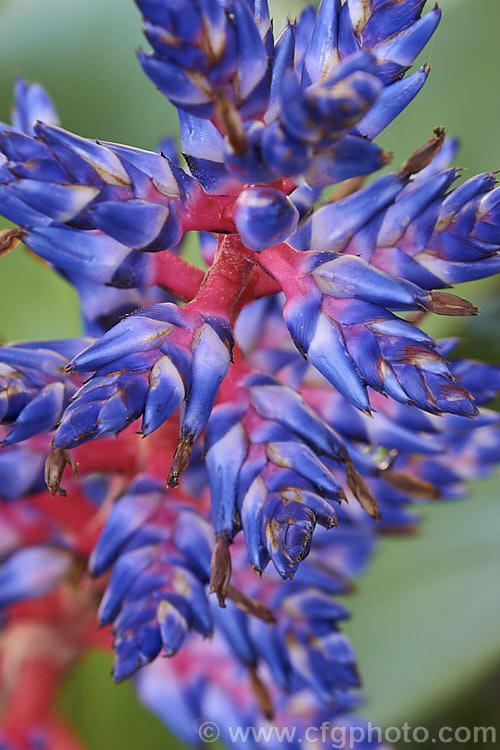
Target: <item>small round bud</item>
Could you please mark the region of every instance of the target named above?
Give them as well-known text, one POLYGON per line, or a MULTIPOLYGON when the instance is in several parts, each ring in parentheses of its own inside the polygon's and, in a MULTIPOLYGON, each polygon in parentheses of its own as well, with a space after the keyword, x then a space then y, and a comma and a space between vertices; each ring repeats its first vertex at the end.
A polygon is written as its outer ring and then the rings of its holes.
POLYGON ((289 197, 285 195, 280 191, 272 188, 257 187, 247 189, 242 192, 236 202, 233 217, 244 244, 250 249, 258 252, 287 239, 295 229, 299 218, 299 214, 289 197))

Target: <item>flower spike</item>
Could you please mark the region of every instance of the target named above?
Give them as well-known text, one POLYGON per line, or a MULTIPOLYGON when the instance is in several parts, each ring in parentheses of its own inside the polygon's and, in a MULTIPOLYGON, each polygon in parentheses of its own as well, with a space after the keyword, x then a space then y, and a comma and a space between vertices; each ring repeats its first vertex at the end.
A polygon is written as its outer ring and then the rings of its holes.
MULTIPOLYGON (((0 347, 0 638, 1 746, 9 750, 76 749, 80 745, 52 708, 60 686, 75 663, 95 645, 114 654, 113 677, 118 682, 132 677, 140 698, 185 742, 200 746, 199 721, 218 722, 224 747, 248 745, 231 735, 230 726, 297 730, 285 743, 299 750, 311 727, 328 726, 351 737, 361 681, 354 651, 341 629, 350 612, 336 598, 353 592, 353 579, 366 569, 382 533, 414 534, 420 504, 463 496, 467 480, 491 474, 500 461, 500 418, 488 405, 500 390, 500 367, 455 356, 456 339, 437 341, 418 327, 427 315, 474 316, 478 308, 451 291, 451 284, 489 276, 500 271, 500 194, 494 171, 455 184, 461 172, 451 165, 458 145, 440 128, 394 172, 365 179, 392 159, 374 140, 413 100, 431 72, 428 65, 406 74, 440 22, 440 8, 425 9, 425 0, 323 0, 274 35, 267 0, 137 0, 151 52, 138 52, 141 65, 154 84, 178 108, 184 163, 171 139, 163 138, 155 151, 79 136, 61 128, 54 105, 39 84, 16 83, 12 124, 0 125, 0 213, 16 225, 0 232, 0 256, 23 244, 77 290, 85 338, 6 344, 0 347), (190 232, 200 232, 200 261, 193 260, 190 232)), ((386 750, 374 738, 350 743, 358 750, 386 750)), ((284 744, 269 733, 271 750, 284 744)))

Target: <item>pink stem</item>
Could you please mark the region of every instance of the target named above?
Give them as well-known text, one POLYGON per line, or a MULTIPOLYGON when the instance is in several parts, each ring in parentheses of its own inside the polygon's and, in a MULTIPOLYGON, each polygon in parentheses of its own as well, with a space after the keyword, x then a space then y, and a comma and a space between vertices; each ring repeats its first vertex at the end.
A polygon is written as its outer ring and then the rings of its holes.
POLYGON ((41 657, 26 658, 22 665, 13 690, 6 704, 2 724, 3 730, 15 736, 22 736, 29 726, 43 725, 50 714, 55 696, 64 674, 64 670, 61 664, 57 664, 53 658, 41 657))
POLYGON ((214 263, 207 274, 194 303, 198 309, 220 315, 233 323, 241 309, 240 298, 248 282, 253 269, 253 254, 242 243, 238 234, 231 234, 219 237, 219 243, 214 263))
POLYGON ((185 208, 185 212, 182 217, 182 225, 184 233, 188 231, 211 231, 220 233, 235 232, 235 225, 232 216, 233 208, 235 200, 235 196, 212 196, 202 192, 197 199, 193 200, 193 205, 185 208))
POLYGON ((150 261, 152 268, 152 273, 150 281, 150 285, 158 285, 163 287, 174 294, 175 297, 185 301, 190 301, 196 297, 205 276, 205 272, 176 254, 168 250, 165 250, 157 253, 151 254, 150 261))
POLYGON ((72 454, 77 462, 79 474, 84 475, 95 472, 113 472, 127 474, 133 474, 138 470, 138 463, 140 463, 140 438, 129 430, 123 433, 116 438, 103 438, 99 440, 83 444, 72 450, 72 454))
POLYGON ((285 293, 289 290, 295 290, 297 286, 297 262, 302 254, 286 243, 281 243, 259 253, 257 263, 275 278, 285 293))

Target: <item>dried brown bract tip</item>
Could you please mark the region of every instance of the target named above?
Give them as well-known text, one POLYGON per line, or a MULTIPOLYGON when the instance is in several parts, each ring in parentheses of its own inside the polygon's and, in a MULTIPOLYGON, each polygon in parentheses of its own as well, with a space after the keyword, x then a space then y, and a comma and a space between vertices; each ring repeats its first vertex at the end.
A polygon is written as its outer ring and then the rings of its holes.
POLYGON ((225 607, 225 603, 228 593, 232 570, 231 558, 229 548, 229 541, 225 535, 220 535, 217 539, 212 555, 210 570, 210 593, 215 593, 221 607, 225 607))
POLYGON ((405 319, 413 325, 417 326, 421 325, 429 314, 429 310, 418 310, 420 311, 413 312, 407 315, 405 319))
POLYGON ((17 246, 27 235, 25 231, 19 228, 7 228, 0 232, 0 257, 7 254, 17 246))
POLYGON ((270 608, 256 600, 248 596, 230 584, 227 590, 227 598, 231 601, 240 609, 247 614, 255 617, 271 625, 277 621, 274 613, 270 608))
POLYGON ((356 498, 362 507, 375 521, 379 521, 381 518, 380 510, 376 501, 364 480, 356 470, 350 457, 346 452, 344 459, 347 483, 349 489, 356 498))
POLYGON ((77 464, 71 453, 66 449, 56 449, 52 448, 47 457, 45 464, 45 482, 50 493, 54 498, 57 492, 61 497, 66 497, 67 493, 60 485, 66 464, 71 467, 74 477, 78 474, 77 464))
POLYGON ((380 167, 386 166, 390 164, 392 162, 393 158, 393 153, 389 151, 382 151, 380 155, 380 167))
POLYGON ((350 196, 361 188, 366 179, 366 176, 358 176, 346 180, 335 186, 327 202, 330 203, 336 202, 350 196))
POLYGON ((407 495, 438 501, 441 497, 441 493, 438 487, 433 484, 422 479, 401 471, 391 469, 387 469, 381 473, 382 478, 391 486, 407 495))
POLYGON ((432 312, 441 315, 469 317, 479 315, 478 308, 468 301, 450 293, 442 291, 430 291, 429 296, 428 309, 432 312))
POLYGON ((190 459, 193 445, 193 435, 188 435, 180 440, 173 457, 172 464, 167 479, 167 487, 172 488, 177 488, 179 481, 187 467, 190 459))
POLYGON ((439 152, 445 140, 445 129, 442 127, 435 127, 433 137, 415 151, 405 163, 400 170, 398 174, 402 176, 409 176, 418 173, 430 164, 430 163, 439 152))
POLYGON ((215 119, 221 131, 226 135, 233 150, 236 155, 242 155, 248 150, 248 143, 242 119, 235 105, 224 91, 218 93, 215 99, 214 107, 215 119))
POLYGON ((78 556, 73 556, 66 579, 67 583, 73 588, 77 588, 85 577, 87 573, 87 562, 85 558, 78 556))
POLYGON ((262 713, 266 719, 271 720, 274 715, 274 710, 268 690, 266 686, 258 674, 255 667, 250 667, 249 670, 251 685, 262 713))
MULTIPOLYGON (((338 501, 340 505, 343 501, 344 502, 348 503, 348 499, 346 494, 343 488, 340 488, 338 494, 338 501)), ((337 526, 337 520, 336 513, 333 518, 334 526, 337 526)))

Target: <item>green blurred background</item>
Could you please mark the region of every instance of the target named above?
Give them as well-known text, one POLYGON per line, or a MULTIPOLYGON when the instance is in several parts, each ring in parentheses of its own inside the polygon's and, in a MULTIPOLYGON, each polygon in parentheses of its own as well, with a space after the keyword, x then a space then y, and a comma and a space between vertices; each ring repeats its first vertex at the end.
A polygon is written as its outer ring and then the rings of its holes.
MULTIPOLYGON (((347 602, 354 615, 347 629, 358 653, 368 701, 363 712, 377 724, 399 727, 406 721, 415 726, 497 726, 500 737, 500 504, 498 500, 500 482, 493 478, 474 485, 467 501, 431 507, 424 512, 423 532, 414 539, 384 539, 368 574, 359 580, 358 593, 347 602)), ((133 52, 141 44, 140 19, 132 0, 0 0, 0 119, 8 120, 14 74, 42 82, 57 102, 64 126, 80 134, 152 148, 165 133, 178 133, 174 111, 142 74, 133 52)), ((432 62, 433 70, 422 94, 379 140, 399 164, 440 125, 463 140, 458 161, 471 174, 500 167, 499 126, 500 0, 442 0, 443 22, 420 60, 432 62)), ((109 659, 94 653, 74 672, 61 697, 61 705, 91 750, 122 748, 153 750, 178 747, 156 720, 136 703, 130 684, 115 687, 109 677, 109 659)), ((0 338, 6 340, 76 335, 80 327, 72 289, 20 249, 1 260, 0 287, 0 338)), ((459 290, 483 308, 481 318, 463 321, 441 319, 431 325, 436 336, 461 334, 464 353, 500 362, 498 280, 486 280, 459 290)), ((296 14, 300 1, 274 2, 274 17, 296 14)))

